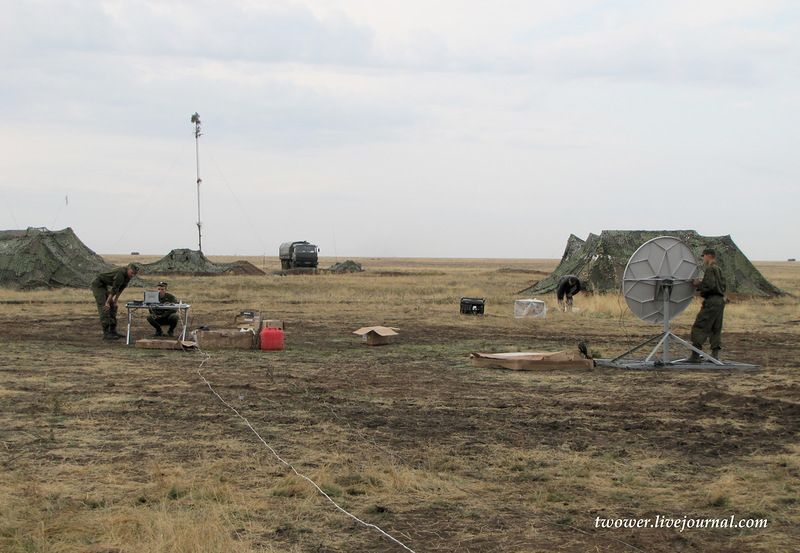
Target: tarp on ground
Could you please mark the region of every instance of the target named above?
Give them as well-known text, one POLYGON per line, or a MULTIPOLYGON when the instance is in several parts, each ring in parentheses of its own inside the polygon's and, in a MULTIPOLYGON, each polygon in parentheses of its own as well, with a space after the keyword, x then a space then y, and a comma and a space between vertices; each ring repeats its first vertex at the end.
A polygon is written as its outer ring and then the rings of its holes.
POLYGON ((111 270, 114 266, 106 262, 79 239, 71 228, 52 231, 45 228, 29 228, 25 230, 0 230, 0 286, 18 289, 55 288, 64 287, 88 287, 96 275, 101 272, 111 270))
POLYGON ((570 234, 560 265, 547 277, 522 290, 519 294, 542 294, 554 292, 561 276, 572 274, 578 276, 587 290, 598 292, 618 292, 621 288, 624 270, 632 254, 644 243, 659 236, 673 236, 683 241, 695 253, 699 264, 704 248, 713 248, 717 253, 717 261, 726 279, 728 293, 767 297, 781 295, 782 291, 768 281, 739 249, 729 235, 713 237, 702 236, 692 230, 651 231, 605 230, 600 235, 590 234, 585 241, 570 234))
POLYGON ((501 353, 470 353, 470 359, 472 366, 487 368, 498 368, 514 370, 557 369, 590 369, 594 367, 594 362, 590 359, 585 359, 576 354, 562 351, 558 352, 523 352, 501 353))
POLYGON ((336 263, 329 267, 328 271, 334 273, 343 273, 362 272, 363 270, 362 265, 352 260, 347 260, 345 261, 336 263))
POLYGON ((174 249, 164 257, 156 262, 142 265, 143 274, 164 275, 185 275, 208 276, 231 275, 264 275, 265 273, 247 261, 238 261, 231 263, 215 263, 209 260, 201 251, 188 249, 174 249))

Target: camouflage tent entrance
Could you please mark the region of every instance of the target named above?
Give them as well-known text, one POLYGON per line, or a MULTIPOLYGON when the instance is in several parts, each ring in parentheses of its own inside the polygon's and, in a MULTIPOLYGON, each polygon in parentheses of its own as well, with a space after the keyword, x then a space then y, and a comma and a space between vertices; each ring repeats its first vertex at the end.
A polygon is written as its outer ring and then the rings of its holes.
POLYGON ((264 275, 265 273, 247 261, 238 261, 231 263, 215 263, 211 261, 200 251, 188 249, 174 249, 163 258, 153 263, 142 265, 142 272, 146 274, 162 274, 208 276, 223 275, 264 275))
POLYGON ((630 256, 646 241, 659 236, 673 236, 685 242, 700 260, 703 249, 712 247, 717 253, 717 260, 725 276, 729 293, 759 296, 776 296, 784 293, 766 280, 739 249, 729 235, 717 237, 705 237, 692 230, 666 231, 613 231, 602 231, 600 235, 590 234, 585 241, 574 235, 570 235, 560 264, 551 275, 520 292, 527 294, 543 294, 553 292, 562 276, 572 274, 578 276, 587 289, 597 292, 620 291, 623 273, 630 256))
POLYGON ((77 237, 71 228, 55 231, 51 231, 45 228, 29 228, 25 230, 10 230, 0 231, 0 286, 21 289, 69 287, 88 287, 93 279, 98 273, 112 269, 113 265, 108 264, 77 237))

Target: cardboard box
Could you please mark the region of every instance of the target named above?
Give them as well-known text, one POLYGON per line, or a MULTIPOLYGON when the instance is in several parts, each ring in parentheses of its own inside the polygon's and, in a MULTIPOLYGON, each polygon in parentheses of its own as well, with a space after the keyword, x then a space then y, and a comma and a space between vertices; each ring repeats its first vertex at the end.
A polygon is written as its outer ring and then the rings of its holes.
POLYGON ((488 353, 470 353, 470 359, 472 366, 487 368, 500 368, 516 370, 556 369, 560 368, 569 369, 590 369, 594 367, 594 362, 590 359, 585 359, 576 354, 562 352, 521 352, 492 354, 488 353))
POLYGON ((278 328, 282 330, 285 330, 284 326, 284 322, 282 320, 270 319, 266 319, 261 322, 261 329, 266 328, 278 328))
POLYGON ((220 329, 216 330, 198 330, 193 333, 198 346, 201 350, 222 349, 254 349, 256 345, 256 335, 253 330, 243 331, 236 329, 220 329))
POLYGON ((372 326, 368 327, 361 327, 352 333, 362 337, 362 343, 372 346, 383 345, 389 344, 395 342, 398 336, 398 328, 379 326, 372 326))

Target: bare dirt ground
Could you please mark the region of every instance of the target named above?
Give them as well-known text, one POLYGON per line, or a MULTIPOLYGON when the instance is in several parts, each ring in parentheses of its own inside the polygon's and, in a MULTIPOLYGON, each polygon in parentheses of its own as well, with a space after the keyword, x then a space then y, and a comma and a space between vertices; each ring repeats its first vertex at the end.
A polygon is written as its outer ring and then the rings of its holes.
MULTIPOLYGON (((800 384, 798 376, 800 321, 796 299, 742 300, 728 309, 724 352, 727 357, 762 365, 761 371, 627 371, 608 369, 517 372, 472 368, 467 357, 470 351, 573 350, 580 338, 608 357, 658 331, 625 315, 616 298, 576 297, 577 314, 550 313, 546 320, 514 320, 510 313, 515 291, 555 262, 362 259, 366 272, 356 275, 174 278, 170 289, 193 304, 192 325, 229 326, 237 310, 255 307, 286 321, 287 349, 282 352, 232 351, 187 352, 142 350, 102 341, 89 291, 2 292, 0 319, 0 551, 301 551, 305 552, 402 551, 406 550, 348 517, 280 462, 249 428, 214 395, 202 377, 252 424, 269 446, 351 513, 385 530, 413 551, 516 552, 551 551, 795 551, 800 540, 800 384), (657 517, 768 519, 767 529, 595 528, 595 518, 657 517), (401 327, 400 343, 370 349, 349 332, 368 323, 401 327), (458 316, 459 295, 486 295, 489 309, 482 319, 458 316)), ((788 264, 763 264, 765 275, 795 294, 800 288, 800 270, 788 264)), ((676 320, 676 333, 687 336, 696 305, 676 320)), ((136 319, 137 336, 147 336, 144 320, 136 319)), ((141 289, 131 289, 122 299, 138 298, 141 289)))

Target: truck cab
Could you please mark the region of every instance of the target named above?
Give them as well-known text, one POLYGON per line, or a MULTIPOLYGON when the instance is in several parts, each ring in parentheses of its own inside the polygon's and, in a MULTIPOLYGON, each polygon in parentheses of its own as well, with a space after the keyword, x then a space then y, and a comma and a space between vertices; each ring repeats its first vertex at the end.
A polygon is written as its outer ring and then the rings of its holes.
POLYGON ((294 242, 286 242, 280 245, 279 252, 279 256, 282 270, 286 270, 296 268, 316 268, 318 265, 318 255, 319 249, 316 245, 312 244, 307 241, 296 241, 294 242))

